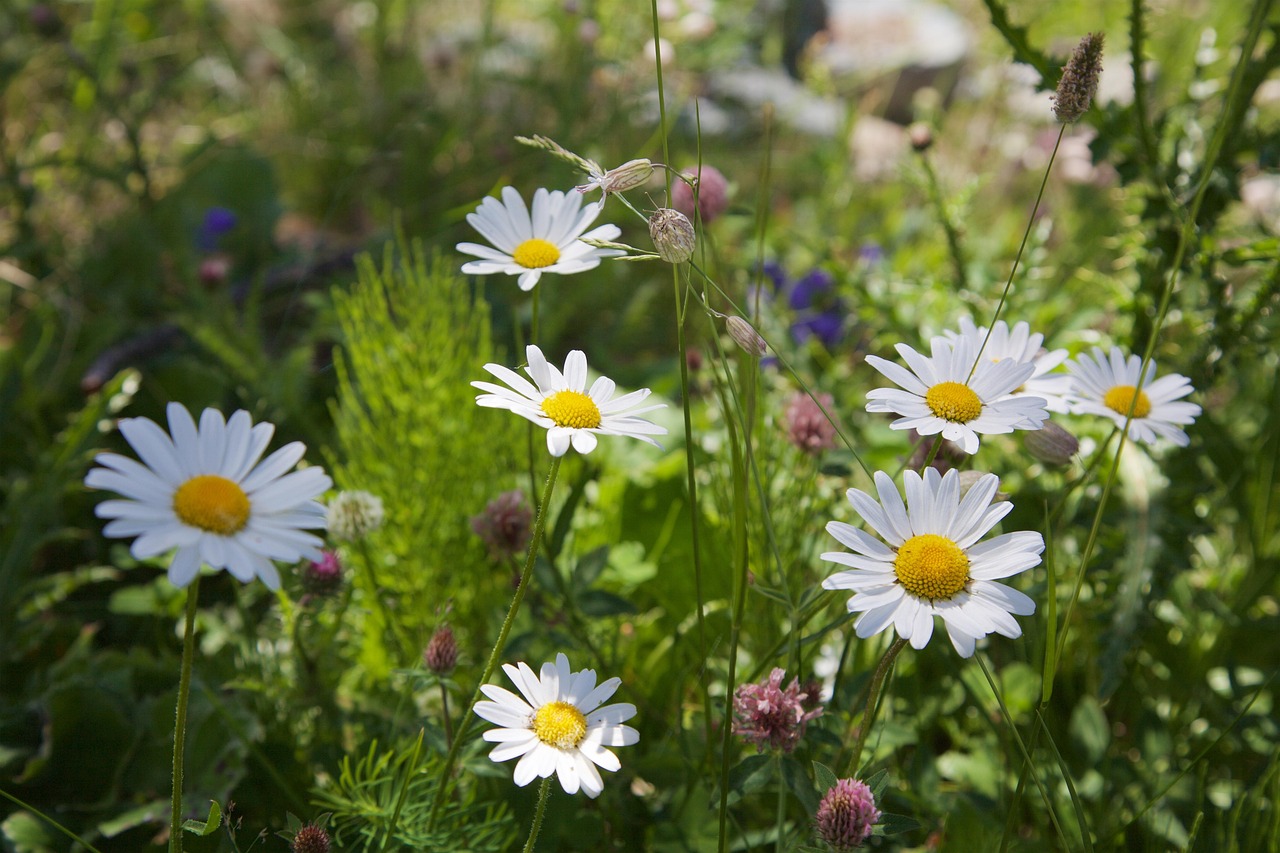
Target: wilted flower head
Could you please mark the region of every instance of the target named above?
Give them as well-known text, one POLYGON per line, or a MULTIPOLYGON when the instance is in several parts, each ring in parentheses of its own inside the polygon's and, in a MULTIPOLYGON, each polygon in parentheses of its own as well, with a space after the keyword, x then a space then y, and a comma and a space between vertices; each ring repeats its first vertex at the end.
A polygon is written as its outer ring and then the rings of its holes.
MULTIPOLYGON (((723 214, 728 209, 728 183, 724 175, 717 169, 711 166, 703 165, 700 171, 695 167, 686 168, 682 173, 687 178, 696 179, 697 212, 704 223, 709 223, 723 214)), ((695 191, 683 179, 673 183, 671 197, 672 207, 692 219, 695 212, 695 191)))
POLYGON ((331 595, 341 587, 343 580, 342 567, 337 551, 327 549, 322 552, 321 559, 317 561, 309 561, 302 572, 302 584, 306 592, 314 595, 323 596, 331 595))
POLYGON ((423 653, 424 663, 430 671, 438 675, 449 675, 457 665, 458 647, 454 633, 449 625, 443 624, 435 630, 423 653))
POLYGON ((880 820, 881 812, 876 808, 873 794, 866 784, 856 779, 846 778, 837 781, 824 795, 819 805, 815 818, 818 835, 826 843, 840 853, 856 849, 870 836, 873 826, 880 820))
POLYGON ((613 169, 605 171, 593 163, 590 171, 591 178, 587 183, 575 187, 579 193, 586 193, 598 188, 605 195, 627 191, 647 182, 652 175, 654 167, 650 160, 641 158, 631 160, 613 169))
POLYGON ((1053 110, 1058 120, 1064 123, 1070 123, 1079 119, 1090 107, 1097 90, 1102 61, 1102 52, 1104 37, 1102 33, 1091 33, 1083 38, 1072 54, 1064 69, 1053 98, 1053 110))
POLYGON ((835 428, 823 410, 830 411, 833 405, 833 399, 830 394, 818 393, 815 398, 804 392, 797 392, 790 398, 785 413, 788 437, 792 444, 806 453, 815 454, 835 447, 835 428))
POLYGON ((794 678, 786 689, 780 687, 786 671, 775 667, 767 681, 759 684, 742 684, 735 690, 733 732, 756 744, 758 752, 763 752, 766 746, 790 753, 798 743, 808 722, 822 714, 822 707, 805 710, 808 694, 801 691, 798 678, 794 678))
POLYGON ((365 491, 342 491, 329 502, 327 513, 328 528, 335 541, 357 541, 380 528, 384 519, 383 503, 380 498, 365 491))
POLYGON ((523 553, 529 544, 533 514, 523 492, 517 489, 505 492, 487 504, 481 513, 470 518, 471 529, 487 546, 491 559, 498 560, 523 553))
POLYGON ((661 259, 670 263, 685 263, 692 257, 696 241, 694 229, 686 215, 677 210, 662 208, 654 212, 649 219, 649 228, 651 237, 661 259))
POLYGON ((1024 446, 1033 457, 1049 466, 1060 467, 1068 465, 1079 449, 1079 442, 1071 433, 1051 421, 1046 421, 1042 429, 1038 431, 1025 433, 1023 437, 1024 446))
POLYGON ((738 315, 731 315, 726 318, 726 326, 731 337, 742 350, 756 357, 762 357, 767 351, 767 344, 764 339, 748 321, 738 315))

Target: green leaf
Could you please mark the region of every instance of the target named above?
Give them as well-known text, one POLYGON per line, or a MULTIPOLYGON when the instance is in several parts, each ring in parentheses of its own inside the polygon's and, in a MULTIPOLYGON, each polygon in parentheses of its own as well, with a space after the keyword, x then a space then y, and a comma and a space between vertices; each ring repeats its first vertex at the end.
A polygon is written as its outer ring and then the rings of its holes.
POLYGON ((908 816, 889 813, 882 813, 881 819, 874 829, 872 834, 888 836, 899 834, 920 828, 922 824, 918 821, 908 816))
POLYGON ((572 579, 573 585, 576 589, 588 589, 594 584, 608 563, 610 548, 606 546, 602 546, 593 550, 578 560, 573 569, 572 579))
POLYGON ((772 755, 758 754, 746 757, 730 770, 728 784, 730 791, 727 801, 732 804, 746 795, 762 789, 767 783, 771 775, 770 769, 773 763, 772 755))
POLYGON ((814 777, 815 787, 820 795, 824 795, 831 787, 835 785, 838 779, 834 772, 824 765, 816 761, 813 761, 814 777))
POLYGON ((1109 725, 1101 707, 1093 697, 1085 694, 1073 710, 1069 724, 1069 732, 1073 742, 1079 750, 1086 766, 1093 766, 1104 758, 1111 738, 1109 725))
POLYGON ((183 830, 201 836, 207 836, 217 831, 221 823, 221 808, 216 800, 211 802, 207 820, 203 822, 190 819, 183 822, 183 830))
POLYGON ((820 798, 819 792, 815 790, 814 784, 804 770, 803 765, 795 759, 788 756, 782 760, 782 774, 787 786, 804 807, 808 814, 812 816, 816 813, 820 798))
POLYGON ((578 597, 579 607, 584 615, 595 617, 599 617, 634 614, 639 612, 631 602, 621 596, 602 590, 588 590, 578 597))

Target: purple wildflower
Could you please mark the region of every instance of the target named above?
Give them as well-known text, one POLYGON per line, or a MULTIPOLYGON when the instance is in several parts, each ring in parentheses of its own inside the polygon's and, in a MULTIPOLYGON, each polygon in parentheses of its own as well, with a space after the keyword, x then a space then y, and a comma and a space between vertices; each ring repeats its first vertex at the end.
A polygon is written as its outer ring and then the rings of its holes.
POLYGON ((857 848, 870 836, 873 826, 881 819, 881 812, 876 808, 874 797, 868 786, 859 780, 847 778, 838 780, 824 795, 819 805, 815 818, 818 836, 839 853, 846 853, 857 848))
POLYGON ((735 690, 733 706, 734 710, 733 732, 756 744, 758 752, 763 752, 766 746, 790 753, 798 743, 808 722, 822 714, 821 706, 807 711, 804 706, 809 694, 801 691, 798 678, 794 678, 785 690, 780 687, 786 671, 775 667, 767 681, 759 684, 742 684, 735 690))
POLYGON ((525 499, 524 493, 518 489, 503 493, 488 503, 482 512, 470 519, 471 530, 485 542, 492 560, 500 560, 522 553, 529 545, 533 514, 525 499))
POLYGON ((197 245, 203 251, 213 251, 218 248, 218 244, 221 237, 233 229, 238 224, 238 218, 235 212, 227 208, 215 206, 207 209, 197 236, 197 245))
POLYGON ((789 441, 806 453, 815 454, 835 447, 835 428, 824 413, 823 409, 830 411, 833 405, 833 399, 830 394, 820 393, 814 398, 803 392, 796 392, 789 401, 785 413, 789 441))

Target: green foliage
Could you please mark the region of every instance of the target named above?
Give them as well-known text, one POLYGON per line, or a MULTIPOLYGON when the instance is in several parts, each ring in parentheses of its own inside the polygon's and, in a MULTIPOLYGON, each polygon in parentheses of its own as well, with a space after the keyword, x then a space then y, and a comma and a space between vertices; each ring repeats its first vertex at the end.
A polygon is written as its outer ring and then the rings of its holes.
POLYGON ((368 851, 385 849, 446 850, 475 853, 508 849, 517 834, 517 827, 504 803, 477 802, 475 789, 469 787, 463 790, 462 798, 447 805, 435 830, 428 828, 430 813, 443 756, 428 753, 426 760, 418 761, 419 750, 408 740, 395 749, 380 749, 375 740, 361 757, 344 757, 337 778, 315 791, 316 804, 330 812, 335 840, 342 849, 368 851))
POLYGON ((339 389, 333 415, 339 452, 333 468, 339 487, 368 491, 384 499, 387 523, 372 539, 376 574, 386 592, 398 597, 403 626, 421 649, 435 623, 437 609, 450 600, 463 624, 483 623, 492 608, 492 593, 505 587, 508 577, 492 571, 467 521, 500 492, 513 486, 512 475, 525 442, 516 417, 475 406, 471 381, 485 376, 481 365, 499 359, 490 340, 488 307, 446 259, 427 259, 420 248, 401 243, 398 255, 388 247, 380 270, 369 257, 360 259, 358 282, 349 293, 335 293, 335 307, 345 346, 336 356, 339 389))

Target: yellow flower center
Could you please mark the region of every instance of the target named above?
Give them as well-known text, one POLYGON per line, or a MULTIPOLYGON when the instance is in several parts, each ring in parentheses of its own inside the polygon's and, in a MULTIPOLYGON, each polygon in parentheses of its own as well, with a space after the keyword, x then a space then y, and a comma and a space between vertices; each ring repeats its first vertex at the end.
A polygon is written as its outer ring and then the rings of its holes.
POLYGON ((950 599, 964 588, 969 581, 969 559, 963 550, 949 538, 934 534, 922 534, 908 539, 898 550, 894 563, 895 574, 905 590, 918 598, 932 600, 950 599))
POLYGON ((929 388, 925 396, 925 403, 936 416, 952 422, 964 423, 974 420, 981 414, 983 406, 978 396, 968 386, 961 383, 946 381, 937 384, 929 388))
POLYGON ((523 242, 513 251, 513 258, 517 264, 530 269, 544 268, 552 265, 560 259, 560 251, 556 245, 546 240, 538 238, 533 238, 523 242))
POLYGON ((543 400, 541 404, 542 411, 558 426, 578 429, 599 427, 601 423, 601 414, 595 402, 588 396, 582 393, 570 390, 563 390, 543 400))
POLYGON ((586 734, 587 728, 586 717, 571 703, 556 701, 541 706, 534 715, 532 730, 543 743, 562 749, 575 748, 586 734))
POLYGON ((1137 419, 1146 417, 1151 412, 1151 403, 1145 392, 1137 390, 1134 386, 1115 386, 1106 393, 1103 399, 1105 405, 1122 416, 1127 416, 1132 406, 1132 418, 1137 419), (1135 403, 1135 393, 1137 398, 1135 403))
POLYGON ((226 478, 215 475, 201 475, 192 478, 181 485, 173 495, 173 509, 182 523, 213 533, 228 536, 240 531, 247 524, 251 507, 248 497, 238 484, 226 478))

